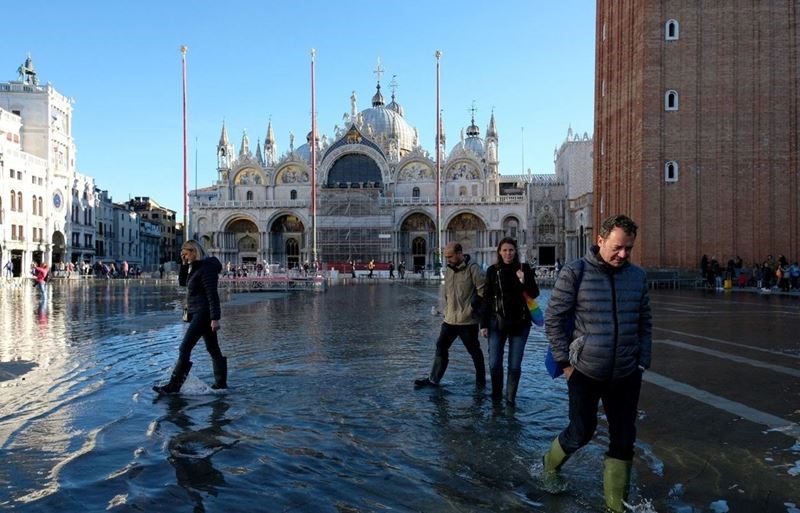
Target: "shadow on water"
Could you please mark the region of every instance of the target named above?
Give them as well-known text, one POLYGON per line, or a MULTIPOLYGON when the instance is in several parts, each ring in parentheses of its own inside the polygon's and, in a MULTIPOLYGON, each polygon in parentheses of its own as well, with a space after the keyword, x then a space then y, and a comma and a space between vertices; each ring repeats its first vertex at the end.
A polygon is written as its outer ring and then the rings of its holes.
POLYGON ((412 382, 428 371, 441 318, 429 314, 439 295, 438 287, 392 283, 334 286, 326 293, 266 293, 225 296, 220 344, 230 363, 229 391, 211 391, 212 367, 201 342, 194 351, 192 372, 181 395, 153 400, 152 383, 168 378, 185 326, 177 320, 181 297, 177 287, 114 282, 97 284, 56 284, 44 308, 28 290, 0 290, 0 372, 14 373, 0 384, 0 507, 32 511, 300 511, 331 512, 406 511, 478 513, 544 511, 562 513, 594 511, 602 501, 602 445, 608 440, 602 422, 597 442, 582 450, 564 470, 570 485, 563 495, 552 496, 542 491, 536 476, 541 454, 566 423, 566 388, 562 380, 550 381, 541 363, 545 352, 544 332, 535 329, 527 346, 517 408, 493 405, 488 390, 476 392, 471 361, 460 343, 454 345, 450 366, 440 389, 414 390, 412 382))

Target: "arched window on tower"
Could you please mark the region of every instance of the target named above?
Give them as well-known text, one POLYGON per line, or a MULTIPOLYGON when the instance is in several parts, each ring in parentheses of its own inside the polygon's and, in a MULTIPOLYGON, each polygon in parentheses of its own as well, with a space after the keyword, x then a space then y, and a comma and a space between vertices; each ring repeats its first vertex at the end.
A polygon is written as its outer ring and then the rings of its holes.
POLYGON ((33 215, 37 215, 37 199, 35 195, 33 195, 32 198, 32 213, 33 215))
POLYGON ((251 191, 247 191, 246 196, 246 200, 248 201, 252 201, 253 199, 253 192, 251 191))
POLYGON ((666 22, 665 27, 665 40, 669 41, 672 40, 679 40, 679 24, 677 20, 671 19, 666 22))
POLYGON ((17 211, 19 212, 23 212, 23 196, 22 192, 18 192, 17 195, 17 211))
POLYGON ((677 111, 679 107, 679 100, 677 91, 673 90, 668 90, 665 94, 664 103, 665 101, 664 107, 666 111, 677 111))
POLYGON ((420 196, 420 191, 419 187, 414 187, 412 190, 412 197, 415 198, 419 198, 420 196))
POLYGON ((38 211, 40 216, 42 216, 44 215, 43 210, 43 198, 40 196, 38 199, 38 211))
POLYGON ((296 200, 297 198, 297 191, 295 190, 291 190, 290 195, 290 199, 292 200, 296 200))
POLYGON ((11 208, 10 206, 11 211, 15 211, 16 209, 16 192, 12 189, 10 192, 10 202, 11 208))
POLYGON ((679 167, 677 161, 670 160, 665 163, 664 176, 666 182, 677 182, 678 180, 679 167))

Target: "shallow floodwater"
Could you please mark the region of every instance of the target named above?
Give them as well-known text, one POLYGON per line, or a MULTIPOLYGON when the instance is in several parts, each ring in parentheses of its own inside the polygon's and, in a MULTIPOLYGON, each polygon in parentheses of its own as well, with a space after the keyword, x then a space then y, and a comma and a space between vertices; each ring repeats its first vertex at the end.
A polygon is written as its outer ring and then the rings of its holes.
MULTIPOLYGON (((540 489, 537 464, 550 441, 566 424, 566 390, 563 380, 551 381, 541 364, 546 343, 541 329, 533 329, 526 351, 517 408, 492 406, 488 390, 476 391, 470 357, 457 340, 441 389, 414 390, 413 380, 428 374, 441 318, 430 313, 439 296, 439 286, 387 282, 331 286, 327 292, 224 294, 221 346, 229 361, 229 391, 212 392, 211 364, 202 342, 194 349, 194 367, 181 395, 156 399, 151 384, 168 378, 184 328, 179 313, 181 291, 177 286, 115 281, 76 283, 55 282, 45 303, 30 286, 0 290, 0 508, 24 511, 118 511, 479 512, 575 512, 599 510, 602 499, 602 446, 593 443, 576 456, 589 463, 570 467, 568 492, 553 497, 540 489)), ((599 441, 607 439, 601 422, 599 441)))

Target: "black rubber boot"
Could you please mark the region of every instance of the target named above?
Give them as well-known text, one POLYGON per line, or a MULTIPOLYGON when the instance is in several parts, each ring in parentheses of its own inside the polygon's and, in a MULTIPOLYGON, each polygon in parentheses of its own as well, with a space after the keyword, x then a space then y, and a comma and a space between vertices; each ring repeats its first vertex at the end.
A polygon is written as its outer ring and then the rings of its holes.
POLYGON ((492 392, 491 395, 493 401, 498 402, 502 400, 503 394, 503 373, 502 369, 498 372, 492 372, 491 375, 492 392))
POLYGON ((165 385, 159 385, 153 386, 153 390, 160 395, 177 394, 185 381, 192 366, 192 362, 190 361, 186 364, 184 364, 179 360, 176 364, 171 375, 170 381, 165 385))
POLYGON ((429 377, 415 380, 415 388, 430 387, 437 387, 444 374, 448 364, 448 360, 442 357, 439 356, 435 357, 431 372, 429 377))
POLYGON ((515 405, 516 398, 521 372, 520 370, 509 370, 507 378, 506 395, 506 399, 507 403, 511 405, 515 405))
POLYGON ((484 357, 482 352, 479 348, 473 356, 473 361, 475 369, 476 381, 476 387, 480 389, 484 388, 486 385, 486 375, 485 362, 484 357))
POLYGON ((210 387, 213 389, 227 389, 227 357, 223 357, 219 359, 212 360, 213 370, 214 375, 215 379, 215 383, 210 387))

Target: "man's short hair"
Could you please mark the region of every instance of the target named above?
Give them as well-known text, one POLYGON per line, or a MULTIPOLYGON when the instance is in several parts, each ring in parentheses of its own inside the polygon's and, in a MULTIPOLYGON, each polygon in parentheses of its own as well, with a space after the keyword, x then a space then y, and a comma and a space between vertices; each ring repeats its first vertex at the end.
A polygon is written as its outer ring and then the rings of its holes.
POLYGON ((452 249, 453 253, 455 254, 459 254, 463 253, 463 249, 461 244, 459 243, 450 243, 444 248, 447 249, 452 249))
POLYGON ((623 214, 619 214, 606 218, 603 222, 601 226, 599 235, 604 239, 608 237, 614 228, 620 228, 628 235, 636 236, 638 227, 632 219, 623 214))

